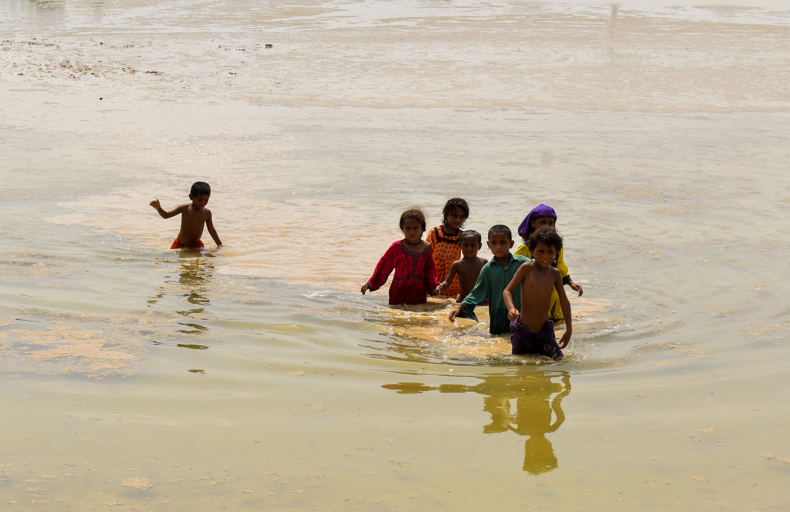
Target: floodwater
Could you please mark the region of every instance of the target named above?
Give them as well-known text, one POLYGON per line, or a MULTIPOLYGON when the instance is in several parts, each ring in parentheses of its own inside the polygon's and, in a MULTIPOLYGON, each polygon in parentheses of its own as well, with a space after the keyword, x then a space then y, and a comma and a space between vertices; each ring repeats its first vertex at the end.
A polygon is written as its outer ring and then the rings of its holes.
POLYGON ((790 347, 790 235, 790 11, 784 1, 754 0, 601 2, 434 0, 357 1, 3 0, 0 4, 0 206, 4 220, 0 228, 0 429, 0 498, 9 510, 656 510, 784 511, 790 464, 790 380, 785 363, 790 347), (534 205, 545 202, 557 209, 571 275, 586 292, 572 299, 575 332, 565 362, 510 356, 508 338, 488 336, 486 323, 446 322, 450 300, 410 308, 388 309, 385 289, 363 297, 358 293, 382 253, 399 235, 397 218, 406 205, 421 205, 435 226, 446 198, 464 196, 472 208, 467 227, 483 232, 498 222, 514 228, 534 205), (225 247, 200 253, 169 251, 179 221, 161 219, 147 203, 158 197, 166 209, 183 202, 196 179, 213 185, 210 207, 225 247))

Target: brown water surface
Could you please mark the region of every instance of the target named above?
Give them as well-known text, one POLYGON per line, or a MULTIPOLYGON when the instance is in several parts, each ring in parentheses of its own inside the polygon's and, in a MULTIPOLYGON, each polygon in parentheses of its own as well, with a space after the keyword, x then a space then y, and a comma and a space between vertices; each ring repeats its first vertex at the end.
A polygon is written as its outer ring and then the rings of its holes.
POLYGON ((790 13, 782 1, 736 0, 711 4, 644 0, 613 5, 602 2, 346 1, 279 3, 247 2, 9 0, 0 5, 0 156, 2 225, 0 255, 0 401, 4 447, 0 452, 0 490, 8 508, 52 510, 494 510, 784 510, 783 488, 790 469, 787 357, 790 313, 787 306, 790 115, 790 13), (445 200, 465 196, 472 208, 467 227, 485 233, 492 224, 517 225, 538 202, 555 207, 572 277, 586 292, 572 299, 575 332, 564 362, 511 356, 508 338, 488 335, 486 322, 445 322, 453 301, 436 299, 422 307, 388 308, 386 290, 362 297, 358 291, 389 244, 400 237, 397 218, 407 205, 421 205, 436 226, 445 200), (147 203, 157 197, 167 209, 186 201, 190 183, 200 178, 212 184, 211 210, 225 247, 198 252, 169 251, 178 221, 161 219, 147 203))

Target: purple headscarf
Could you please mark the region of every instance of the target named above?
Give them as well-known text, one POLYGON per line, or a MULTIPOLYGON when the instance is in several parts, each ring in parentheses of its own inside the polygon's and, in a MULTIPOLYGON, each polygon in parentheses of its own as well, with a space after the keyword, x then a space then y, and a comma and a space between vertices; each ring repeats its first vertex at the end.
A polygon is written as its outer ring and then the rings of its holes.
POLYGON ((553 217, 556 222, 557 216, 553 208, 543 204, 541 204, 532 209, 520 225, 518 229, 518 233, 522 238, 527 239, 535 231, 531 224, 531 220, 542 217, 553 217))

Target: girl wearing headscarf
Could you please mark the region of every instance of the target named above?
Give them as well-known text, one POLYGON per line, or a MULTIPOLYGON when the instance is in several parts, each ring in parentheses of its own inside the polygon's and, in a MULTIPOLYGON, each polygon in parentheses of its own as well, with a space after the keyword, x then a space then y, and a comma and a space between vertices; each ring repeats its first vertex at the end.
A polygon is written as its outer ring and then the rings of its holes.
MULTIPOLYGON (((547 205, 541 204, 533 208, 519 226, 518 232, 525 242, 518 247, 514 254, 532 258, 532 255, 526 243, 526 241, 533 232, 541 228, 548 227, 555 229, 557 217, 555 210, 547 205)), ((569 275, 569 270, 564 260, 564 246, 559 252, 552 265, 558 269, 561 273, 564 285, 568 285, 581 296, 583 292, 582 286, 574 282, 569 275)), ((553 291, 549 311, 549 318, 557 325, 563 323, 564 319, 559 302, 559 298, 556 291, 553 291)))

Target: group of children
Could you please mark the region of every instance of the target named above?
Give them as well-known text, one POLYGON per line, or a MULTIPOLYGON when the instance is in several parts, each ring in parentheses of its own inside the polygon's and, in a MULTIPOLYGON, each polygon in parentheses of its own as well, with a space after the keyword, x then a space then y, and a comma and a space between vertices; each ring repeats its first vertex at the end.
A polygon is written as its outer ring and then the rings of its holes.
POLYGON ((511 255, 514 243, 510 229, 503 224, 489 228, 487 244, 494 257, 490 262, 477 255, 482 246, 482 236, 475 230, 460 230, 469 215, 469 205, 462 198, 451 198, 444 206, 442 224, 430 230, 425 242, 422 237, 426 230, 425 214, 419 208, 411 207, 400 215, 400 228, 405 238, 392 244, 378 263, 371 278, 362 286, 361 292, 374 291, 384 285, 394 269, 395 273, 389 292, 389 304, 420 304, 426 302, 427 295, 453 296, 458 304, 449 314, 450 323, 458 317, 477 319, 474 312, 476 306, 488 302, 490 319, 489 333, 496 335, 511 333, 512 354, 540 354, 558 360, 563 358, 562 348, 566 347, 572 335, 572 321, 570 304, 564 290, 565 284, 582 296, 583 288, 571 279, 564 258, 562 238, 555 229, 557 214, 551 207, 541 204, 529 212, 517 231, 524 241, 511 255), (555 339, 554 325, 565 322, 566 328, 559 343, 555 339))
MULTIPOLYGON (((426 220, 422 209, 412 207, 402 212, 399 225, 404 238, 391 244, 378 263, 371 278, 362 286, 361 293, 376 291, 386 283, 393 270, 395 274, 389 290, 389 304, 425 304, 427 295, 453 296, 458 304, 449 314, 449 322, 458 317, 476 319, 475 306, 488 302, 490 318, 490 333, 496 335, 511 332, 512 354, 540 354, 558 360, 563 358, 562 348, 566 347, 572 335, 572 321, 570 304, 564 290, 565 284, 582 296, 583 288, 571 280, 564 258, 562 237, 555 230, 557 215, 551 207, 542 204, 531 210, 517 230, 524 242, 511 254, 514 243, 510 229, 503 224, 489 228, 487 244, 494 257, 489 261, 477 255, 482 246, 482 236, 475 230, 460 230, 469 216, 469 206, 463 198, 452 198, 443 206, 443 224, 430 230, 426 240, 421 239, 426 231, 426 220), (555 340, 554 325, 564 322, 567 327, 559 343, 555 340)), ((150 203, 164 219, 181 214, 181 228, 170 249, 204 247, 201 237, 205 225, 218 247, 222 243, 213 225, 212 214, 206 206, 212 192, 206 182, 195 182, 189 196, 191 201, 170 211, 163 210, 157 198, 150 203)))

